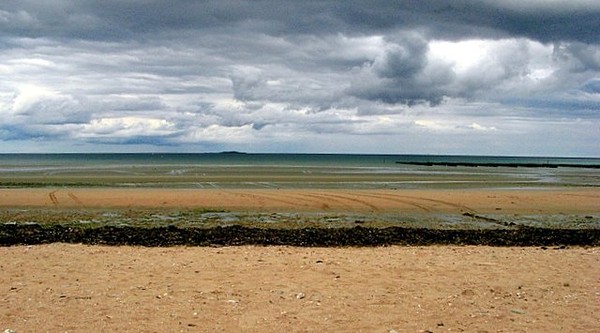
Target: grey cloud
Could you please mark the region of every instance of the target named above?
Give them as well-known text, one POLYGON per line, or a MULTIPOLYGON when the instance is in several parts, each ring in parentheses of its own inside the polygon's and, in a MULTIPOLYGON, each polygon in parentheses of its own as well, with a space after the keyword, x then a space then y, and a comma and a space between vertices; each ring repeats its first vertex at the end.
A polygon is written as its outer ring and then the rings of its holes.
POLYGON ((253 96, 255 90, 259 87, 265 84, 266 80, 262 78, 260 73, 258 69, 250 69, 244 71, 240 73, 234 73, 231 77, 234 98, 243 101, 252 100, 257 99, 253 96))
POLYGON ((589 93, 596 94, 600 94, 600 78, 596 78, 588 81, 581 87, 582 91, 589 93))
POLYGON ((404 79, 390 79, 366 78, 362 77, 362 79, 357 79, 353 85, 348 91, 348 93, 358 98, 375 101, 381 101, 385 103, 394 104, 398 103, 410 106, 422 103, 428 103, 431 105, 439 105, 442 101, 444 96, 444 92, 434 87, 429 87, 417 86, 418 82, 404 79))
POLYGON ((366 100, 378 100, 387 103, 399 103, 409 105, 425 102, 435 105, 439 104, 443 97, 443 92, 431 82, 427 82, 427 86, 420 82, 423 71, 427 63, 426 53, 428 49, 428 43, 420 36, 411 33, 410 35, 396 37, 394 42, 388 44, 386 51, 372 62, 365 65, 352 81, 352 85, 348 90, 349 94, 366 100))
POLYGON ((573 119, 583 119, 598 120, 598 110, 600 110, 600 100, 593 100, 579 99, 572 97, 558 96, 560 97, 550 96, 546 96, 546 98, 534 98, 517 100, 503 101, 507 105, 511 105, 530 108, 529 116, 534 115, 541 119, 558 119, 567 117, 573 119))
POLYGON ((86 140, 88 142, 97 144, 108 145, 116 144, 121 145, 149 145, 161 147, 171 147, 177 144, 172 142, 167 138, 159 136, 138 136, 118 137, 104 136, 102 137, 96 137, 92 139, 91 138, 86 140))
POLYGON ((0 111, 9 117, 0 120, 0 123, 11 124, 22 124, 23 126, 44 125, 71 124, 80 124, 89 121, 93 110, 87 109, 87 104, 85 100, 68 95, 45 90, 34 86, 25 88, 19 93, 8 99, 0 111))
POLYGON ((401 78, 405 79, 414 77, 417 74, 422 71, 426 64, 426 53, 428 49, 428 42, 418 35, 410 35, 398 37, 396 42, 390 45, 389 49, 385 53, 383 57, 375 60, 373 68, 379 77, 388 78, 401 78))
POLYGON ((347 73, 330 70, 327 66, 321 67, 321 71, 302 70, 288 67, 283 64, 274 63, 269 65, 262 65, 258 67, 235 67, 230 76, 234 98, 245 103, 245 107, 249 109, 257 109, 268 103, 277 103, 285 105, 291 109, 300 108, 309 108, 315 110, 323 110, 334 106, 344 95, 343 91, 345 87, 344 80, 347 80, 347 73))
MULTIPOLYGON (((4 140, 26 138, 54 138, 109 145, 155 145, 175 150, 179 143, 207 147, 243 146, 245 141, 273 149, 275 141, 297 149, 306 136, 322 142, 330 138, 344 147, 353 147, 344 141, 356 136, 387 135, 402 139, 419 134, 411 123, 458 118, 456 128, 467 129, 474 123, 497 129, 497 136, 513 124, 506 119, 541 120, 565 122, 578 118, 596 120, 600 51, 598 36, 600 6, 588 1, 450 1, 434 0, 412 1, 176 1, 168 4, 158 0, 129 1, 7 0, 0 2, 0 115, 0 137, 4 140), (459 42, 472 40, 484 42, 471 48, 475 55, 465 53, 466 65, 449 55, 433 54, 437 42, 459 42), (15 113, 11 96, 17 96, 23 85, 32 85, 54 92, 31 101, 15 113), (480 103, 488 108, 471 107, 480 103)), ((360 142, 375 142, 361 137, 360 142)))
POLYGON ((15 116, 16 119, 23 119, 23 123, 52 124, 83 123, 89 121, 90 115, 82 109, 78 102, 70 99, 39 100, 32 103, 20 110, 15 116))
POLYGON ((34 135, 21 126, 18 125, 0 124, 0 140, 8 141, 23 140, 29 140, 34 139, 39 135, 34 135))
POLYGON ((110 101, 106 101, 101 103, 101 107, 106 110, 115 111, 143 111, 162 110, 166 109, 166 106, 162 100, 157 96, 145 96, 132 96, 128 97, 118 96, 113 97, 110 101))
POLYGON ((332 31, 347 33, 387 31, 400 27, 427 30, 434 36, 445 38, 454 38, 507 35, 516 35, 547 42, 556 40, 579 41, 586 43, 598 43, 597 28, 600 24, 600 7, 590 2, 575 1, 546 3, 541 1, 528 2, 459 0, 450 2, 441 0, 405 1, 310 1, 179 1, 169 4, 159 0, 150 0, 141 2, 127 1, 62 1, 58 0, 38 1, 6 0, 0 7, 0 20, 5 30, 24 36, 38 37, 47 35, 88 39, 129 39, 138 35, 148 35, 167 30, 230 29, 237 26, 276 35, 295 34, 315 34, 332 31))
MULTIPOLYGON (((585 70, 573 69, 583 67, 580 54, 573 51, 570 43, 564 43, 558 51, 556 45, 553 53, 550 49, 540 50, 545 46, 522 39, 512 39, 482 42, 476 48, 463 51, 483 53, 474 59, 476 65, 465 69, 457 68, 453 62, 462 60, 442 55, 428 54, 428 41, 413 36, 409 39, 397 38, 396 43, 388 43, 386 51, 372 62, 365 65, 354 75, 347 93, 358 98, 389 103, 399 103, 411 106, 421 103, 437 106, 448 98, 502 101, 507 96, 519 97, 523 102, 530 98, 539 100, 550 94, 557 94, 566 89, 575 89, 592 77, 595 72, 593 63, 596 47, 583 48, 587 55, 588 64, 585 70), (539 68, 543 78, 537 78, 539 68), (549 60, 554 56, 554 61, 549 60)), ((549 104, 537 104, 541 107, 549 104)), ((582 48, 575 46, 579 52, 582 48)))
POLYGON ((554 43, 554 57, 559 60, 565 62, 568 69, 573 72, 600 71, 600 51, 597 44, 596 45, 592 45, 580 43, 554 43))

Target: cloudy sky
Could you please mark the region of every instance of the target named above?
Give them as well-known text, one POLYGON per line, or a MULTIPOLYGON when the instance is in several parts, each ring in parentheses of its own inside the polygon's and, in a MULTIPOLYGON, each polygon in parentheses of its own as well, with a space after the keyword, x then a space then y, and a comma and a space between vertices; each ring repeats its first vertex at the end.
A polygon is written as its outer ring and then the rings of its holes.
POLYGON ((231 150, 254 152, 321 152, 600 156, 600 0, 562 0, 279 1, 43 0, 1 0, 0 5, 0 152, 199 152, 231 150))

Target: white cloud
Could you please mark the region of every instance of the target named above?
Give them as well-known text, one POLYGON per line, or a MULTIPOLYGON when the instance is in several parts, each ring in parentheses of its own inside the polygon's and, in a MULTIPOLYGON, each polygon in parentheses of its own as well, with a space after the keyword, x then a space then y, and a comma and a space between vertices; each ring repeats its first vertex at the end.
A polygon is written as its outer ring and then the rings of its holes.
POLYGON ((192 128, 185 134, 177 139, 179 142, 188 143, 209 143, 250 144, 256 139, 251 125, 233 126, 209 125, 208 127, 202 128, 192 128))
POLYGON ((15 124, 21 124, 24 126, 29 126, 37 124, 58 124, 79 123, 86 122, 89 118, 89 113, 86 112, 80 101, 70 95, 61 93, 46 87, 34 85, 21 85, 8 103, 4 103, 3 108, 0 112, 9 117, 0 122, 15 124))
POLYGON ((428 129, 437 131, 452 130, 456 127, 446 124, 440 123, 439 121, 422 119, 424 120, 418 120, 414 121, 415 125, 428 129))
POLYGON ((84 124, 75 136, 88 139, 93 138, 133 138, 143 136, 163 136, 172 134, 174 129, 174 124, 164 119, 160 119, 133 117, 124 117, 120 118, 110 118, 92 119, 88 124, 84 124))
POLYGON ((496 131, 496 127, 492 126, 489 127, 483 126, 477 123, 473 122, 472 124, 468 126, 468 128, 479 131, 496 131))
POLYGON ((13 102, 12 111, 17 114, 26 112, 30 110, 32 106, 42 100, 54 100, 61 99, 60 94, 54 91, 44 87, 32 85, 24 85, 19 88, 19 92, 13 102))

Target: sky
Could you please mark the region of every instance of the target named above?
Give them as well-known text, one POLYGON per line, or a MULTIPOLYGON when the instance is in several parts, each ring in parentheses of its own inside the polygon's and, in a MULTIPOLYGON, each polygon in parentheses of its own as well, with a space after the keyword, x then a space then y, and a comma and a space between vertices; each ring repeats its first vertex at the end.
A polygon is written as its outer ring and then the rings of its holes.
POLYGON ((231 150, 251 152, 523 155, 600 157, 600 0, 508 0, 332 1, 50 0, 1 0, 0 5, 0 152, 51 153, 74 152, 209 152, 231 150))

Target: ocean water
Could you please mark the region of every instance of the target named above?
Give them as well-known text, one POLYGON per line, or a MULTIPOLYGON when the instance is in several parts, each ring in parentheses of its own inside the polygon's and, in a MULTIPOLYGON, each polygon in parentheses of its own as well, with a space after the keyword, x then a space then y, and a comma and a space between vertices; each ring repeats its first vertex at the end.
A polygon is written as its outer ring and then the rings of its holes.
POLYGON ((250 154, 230 152, 224 153, 179 154, 159 153, 121 154, 0 154, 0 187, 89 186, 202 188, 475 188, 510 188, 560 186, 600 186, 600 158, 518 157, 494 156, 393 155, 325 154, 250 154))
POLYGON ((600 166, 600 158, 556 157, 482 156, 456 155, 391 155, 369 154, 264 154, 252 154, 232 152, 224 152, 222 153, 120 153, 114 154, 106 153, 84 154, 0 154, 0 167, 5 168, 11 166, 18 167, 29 166, 68 166, 91 165, 127 165, 131 164, 142 165, 171 164, 192 165, 256 165, 260 166, 269 165, 296 166, 355 166, 372 167, 406 162, 411 163, 478 163, 489 164, 493 163, 502 164, 536 164, 542 166, 547 166, 569 164, 575 166, 600 166))

